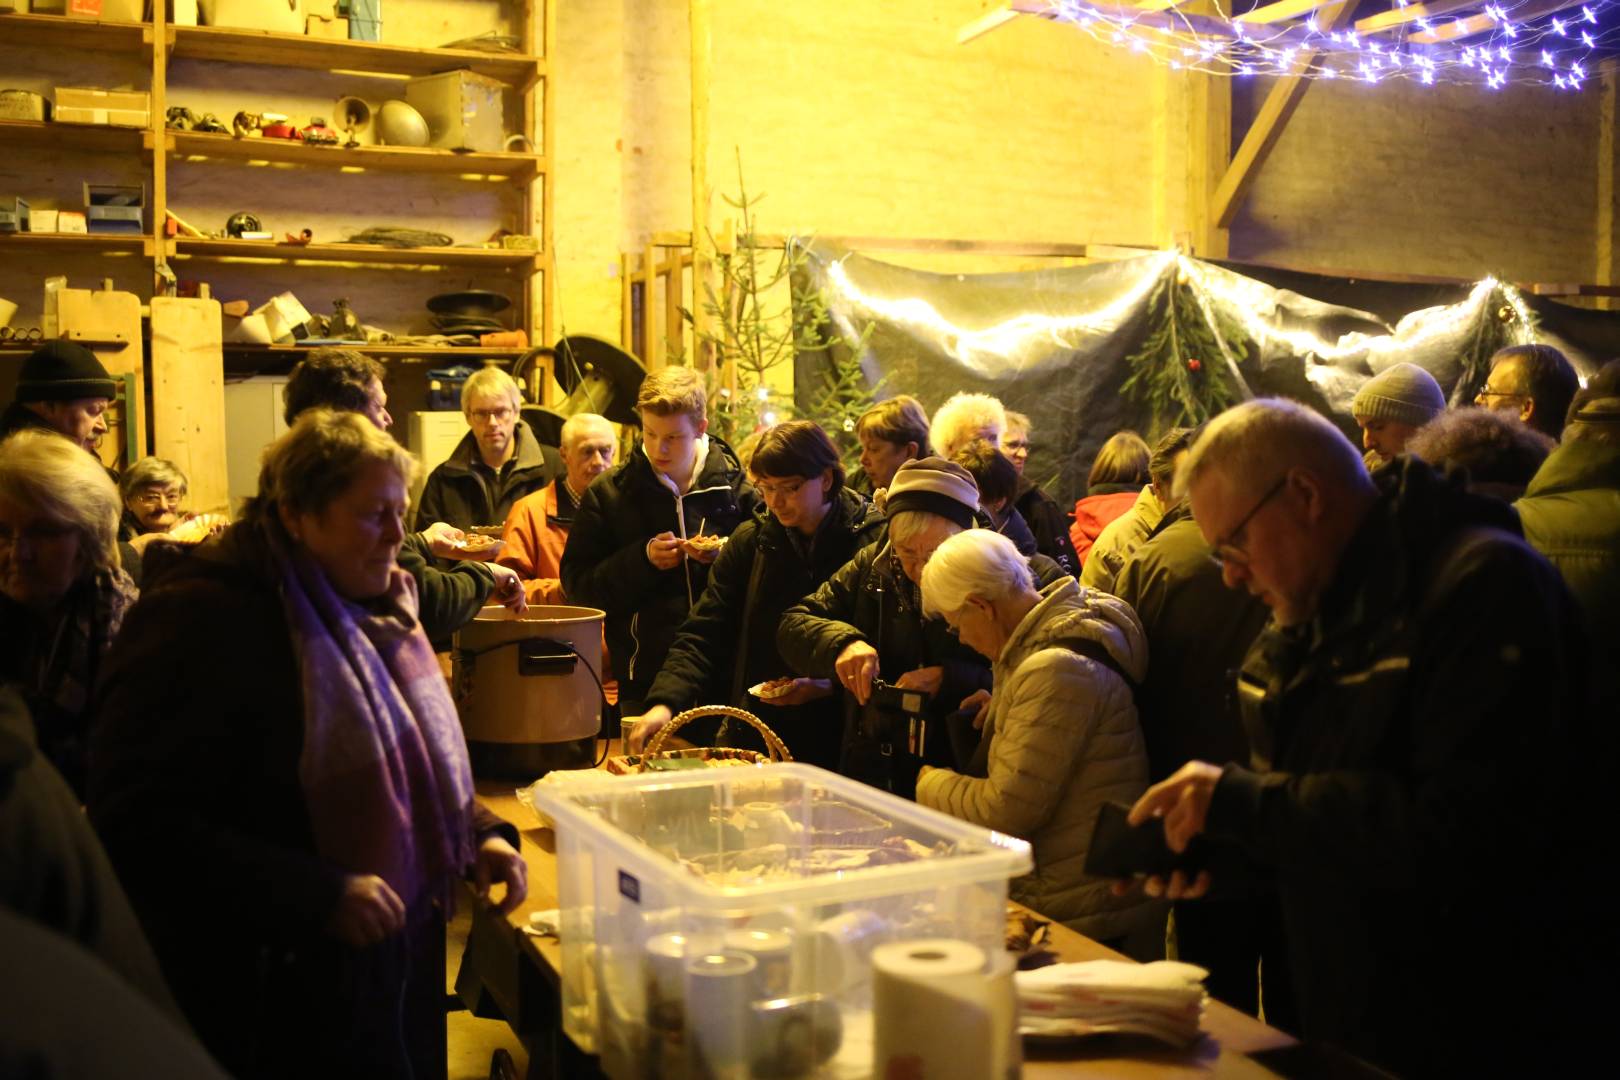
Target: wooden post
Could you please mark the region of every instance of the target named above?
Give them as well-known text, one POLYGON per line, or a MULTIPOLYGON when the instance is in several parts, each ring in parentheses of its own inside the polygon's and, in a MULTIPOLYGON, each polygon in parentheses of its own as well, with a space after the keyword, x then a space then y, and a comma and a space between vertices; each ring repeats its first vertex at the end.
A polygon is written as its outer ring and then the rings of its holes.
POLYGON ((666 252, 668 260, 665 269, 665 339, 663 345, 664 356, 668 356, 671 350, 682 344, 684 333, 684 321, 680 310, 683 297, 684 265, 682 254, 677 248, 666 252))
POLYGON ((650 242, 644 249, 641 273, 642 286, 641 333, 644 356, 648 358, 657 358, 652 362, 658 367, 664 366, 665 352, 656 338, 656 315, 657 309, 654 299, 656 275, 656 249, 650 242))
MULTIPOLYGON (((619 262, 621 316, 620 321, 621 348, 628 352, 633 352, 632 295, 632 285, 631 280, 632 270, 630 254, 621 252, 619 262)), ((650 359, 643 357, 643 361, 648 364, 651 371, 650 359)))
MULTIPOLYGON (((1598 129, 1595 241, 1595 284, 1607 286, 1614 284, 1615 199, 1616 151, 1615 126, 1617 119, 1617 100, 1620 95, 1620 68, 1613 59, 1606 59, 1599 65, 1601 90, 1598 129)), ((1602 310, 1615 310, 1615 300, 1611 296, 1597 299, 1597 307, 1602 310)))
POLYGON ((156 272, 166 266, 171 247, 165 238, 167 207, 167 157, 169 142, 166 124, 166 80, 169 36, 173 34, 166 21, 166 3, 153 4, 152 26, 146 33, 150 35, 151 51, 151 109, 146 137, 152 148, 152 184, 148 202, 153 237, 154 289, 158 278, 156 272))
POLYGON ((710 270, 704 250, 709 234, 709 197, 707 176, 710 74, 711 67, 710 0, 689 0, 691 115, 692 242, 693 246, 693 347, 689 363, 703 371, 712 366, 712 351, 702 339, 709 319, 704 307, 705 286, 710 278, 710 270))
POLYGON ((1216 76, 1188 72, 1186 76, 1188 92, 1187 169, 1188 240, 1193 254, 1203 258, 1218 259, 1228 256, 1229 231, 1211 218, 1215 191, 1229 163, 1231 150, 1231 97, 1230 80, 1216 76))
MULTIPOLYGON (((556 25, 559 0, 532 0, 544 4, 542 48, 538 51, 545 59, 539 120, 542 130, 541 142, 544 170, 538 181, 541 185, 541 245, 545 254, 539 296, 542 313, 541 325, 543 343, 554 343, 556 339, 556 266, 554 214, 555 188, 553 173, 556 157, 555 143, 556 111, 555 53, 557 37, 556 25)), ((533 90, 525 95, 533 107, 533 90)), ((533 142, 532 125, 528 135, 533 142)))

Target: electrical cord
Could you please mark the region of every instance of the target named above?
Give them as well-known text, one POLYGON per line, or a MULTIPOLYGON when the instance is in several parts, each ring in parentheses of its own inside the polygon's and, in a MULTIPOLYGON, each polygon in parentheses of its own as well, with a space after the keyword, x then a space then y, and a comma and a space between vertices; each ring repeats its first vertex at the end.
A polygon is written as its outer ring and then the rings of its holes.
MULTIPOLYGON (((592 678, 598 690, 600 700, 605 707, 611 708, 613 704, 607 699, 604 684, 596 668, 587 657, 574 646, 572 642, 560 639, 549 639, 555 644, 565 649, 583 665, 592 678)), ((525 639, 513 639, 476 650, 461 648, 454 651, 453 658, 460 660, 470 660, 519 643, 525 639)), ((601 755, 594 763, 593 768, 600 767, 607 759, 610 740, 604 740, 601 755)))

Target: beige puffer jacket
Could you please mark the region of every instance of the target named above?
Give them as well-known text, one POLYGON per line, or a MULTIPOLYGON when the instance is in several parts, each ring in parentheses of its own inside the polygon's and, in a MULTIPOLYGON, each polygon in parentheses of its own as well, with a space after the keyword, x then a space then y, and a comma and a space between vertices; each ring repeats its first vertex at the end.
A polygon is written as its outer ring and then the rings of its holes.
POLYGON ((1111 799, 1131 804, 1147 787, 1148 764, 1131 690, 1115 671, 1064 646, 1079 637, 1101 643, 1124 671, 1139 680, 1147 668, 1147 642, 1136 615, 1124 601, 1065 579, 1043 589, 1042 598, 1017 627, 994 664, 994 691, 987 720, 988 778, 978 780, 945 769, 924 769, 917 786, 916 801, 954 816, 1031 842, 1035 871, 1011 883, 1012 898, 1097 940, 1125 937, 1154 915, 1156 906, 1136 895, 1113 898, 1108 881, 1083 874, 1087 846, 1101 805, 1111 799))

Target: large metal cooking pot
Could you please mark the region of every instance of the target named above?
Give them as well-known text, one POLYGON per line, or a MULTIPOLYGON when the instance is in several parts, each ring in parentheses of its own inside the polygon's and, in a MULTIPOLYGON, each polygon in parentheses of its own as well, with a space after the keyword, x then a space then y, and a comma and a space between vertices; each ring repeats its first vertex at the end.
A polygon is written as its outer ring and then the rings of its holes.
POLYGON ((601 650, 604 611, 574 606, 533 606, 519 616, 497 605, 484 608, 480 615, 457 632, 452 657, 452 684, 475 776, 531 780, 559 768, 590 768, 594 763, 602 700, 598 677, 603 676, 601 650))

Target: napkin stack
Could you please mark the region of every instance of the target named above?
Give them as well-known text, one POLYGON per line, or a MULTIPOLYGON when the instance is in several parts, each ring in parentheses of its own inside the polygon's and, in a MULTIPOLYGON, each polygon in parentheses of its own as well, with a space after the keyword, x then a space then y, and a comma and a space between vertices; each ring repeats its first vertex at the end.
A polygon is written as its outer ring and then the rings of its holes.
POLYGON ((1114 1033, 1141 1034, 1181 1049, 1198 1040, 1206 995, 1203 983, 1209 972, 1194 965, 1170 961, 1141 964, 1109 960, 1057 964, 1016 975, 1022 1035, 1037 1037, 1068 1037, 1114 1033))

